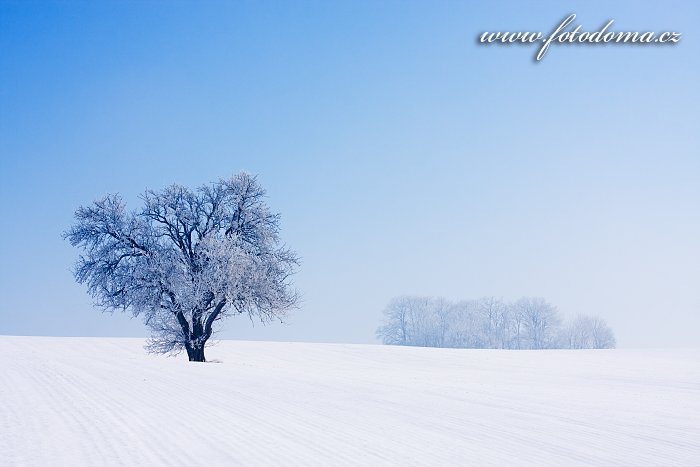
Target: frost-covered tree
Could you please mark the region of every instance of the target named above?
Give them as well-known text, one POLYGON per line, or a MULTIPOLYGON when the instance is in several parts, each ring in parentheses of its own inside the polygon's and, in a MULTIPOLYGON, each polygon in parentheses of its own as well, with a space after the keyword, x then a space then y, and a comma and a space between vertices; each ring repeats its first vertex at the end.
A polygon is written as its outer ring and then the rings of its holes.
POLYGON ((448 347, 457 348, 483 348, 484 338, 482 333, 483 325, 479 311, 479 300, 468 300, 459 302, 451 306, 451 320, 448 335, 448 347))
POLYGON ((521 299, 514 303, 515 313, 519 316, 522 321, 526 335, 525 341, 527 345, 523 346, 523 340, 519 339, 521 343, 521 348, 540 349, 555 348, 558 344, 557 340, 559 336, 559 328, 561 321, 558 311, 554 306, 546 302, 543 298, 531 297, 521 299))
POLYGON ((385 319, 384 324, 377 329, 376 334, 385 344, 398 345, 411 345, 411 328, 410 330, 412 308, 414 305, 414 301, 412 297, 397 297, 392 300, 384 310, 385 319))
POLYGON ((75 212, 75 223, 63 236, 82 250, 75 271, 76 281, 86 284, 97 305, 107 311, 122 310, 142 317, 152 333, 146 349, 158 353, 177 353, 185 349, 190 361, 205 361, 204 348, 221 320, 233 315, 244 314, 261 321, 282 320, 288 310, 295 306, 298 297, 288 281, 299 263, 296 255, 279 243, 279 214, 271 213, 265 201, 265 192, 253 175, 241 174, 193 190, 179 185, 173 185, 160 191, 147 190, 141 197, 143 207, 129 212, 119 195, 109 195, 75 212))
POLYGON ((477 307, 480 318, 482 339, 486 348, 506 348, 506 327, 508 323, 508 307, 502 300, 494 297, 485 297, 477 301, 477 307))
POLYGON ((377 329, 376 334, 385 344, 433 347, 444 347, 448 338, 450 319, 451 305, 443 299, 420 297, 403 296, 393 299, 384 311, 384 324, 377 329))
POLYGON ((400 345, 457 348, 543 349, 564 348, 615 348, 615 338, 613 332, 600 317, 580 316, 567 327, 561 327, 561 317, 558 309, 541 298, 523 298, 513 302, 506 302, 499 298, 489 297, 452 303, 442 298, 403 296, 392 300, 384 311, 384 324, 378 328, 377 335, 385 344, 400 345))
POLYGON ((612 330, 601 317, 594 316, 578 315, 565 330, 565 339, 569 348, 574 349, 602 349, 615 348, 616 342, 614 334, 612 330))

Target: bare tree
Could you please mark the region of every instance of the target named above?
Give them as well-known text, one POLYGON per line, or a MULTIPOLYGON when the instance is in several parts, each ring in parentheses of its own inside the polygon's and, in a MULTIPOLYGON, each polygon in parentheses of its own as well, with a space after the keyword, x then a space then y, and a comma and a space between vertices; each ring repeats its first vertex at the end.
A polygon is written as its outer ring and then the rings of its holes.
POLYGON ((598 349, 615 348, 616 341, 613 333, 602 318, 595 316, 578 315, 565 330, 565 337, 568 347, 572 349, 598 349))
POLYGON ((481 319, 481 329, 484 343, 484 347, 491 348, 503 348, 503 344, 506 324, 505 319, 507 315, 505 311, 507 307, 502 300, 494 297, 485 297, 478 300, 476 306, 481 319))
POLYGON ((558 315, 557 309, 541 298, 522 298, 514 304, 515 308, 521 313, 527 334, 528 348, 533 349, 543 349, 555 347, 561 320, 558 315))
POLYGON ((75 272, 76 281, 86 284, 97 305, 107 310, 130 310, 134 316, 142 315, 152 332, 148 347, 149 351, 163 353, 186 350, 190 361, 205 361, 204 348, 219 321, 232 315, 246 314, 263 322, 283 318, 287 310, 295 305, 298 297, 287 282, 298 264, 296 254, 279 245, 279 215, 271 213, 265 202, 265 192, 254 177, 242 172, 234 177, 192 190, 176 184, 158 192, 150 190, 142 194, 143 208, 129 213, 119 195, 109 195, 89 206, 79 208, 75 214, 75 223, 63 236, 82 250, 75 272))
POLYGON ((412 297, 399 297, 393 299, 384 311, 385 323, 377 329, 376 335, 386 344, 397 345, 410 345, 409 325, 410 313, 414 298, 412 297))
POLYGON ((440 298, 436 298, 429 301, 428 305, 430 308, 430 315, 432 316, 431 337, 431 346, 438 347, 445 347, 449 339, 449 336, 451 324, 451 305, 444 299, 440 298))
POLYGON ((481 346, 481 338, 477 331, 480 327, 479 318, 476 311, 477 307, 475 301, 461 301, 451 306, 451 320, 447 342, 447 347, 458 348, 476 348, 481 346))
POLYGON ((443 299, 422 297, 403 296, 393 299, 384 311, 384 324, 378 328, 376 334, 386 344, 437 347, 444 347, 449 338, 451 305, 443 299))
POLYGON ((593 323, 592 326, 593 348, 596 349, 608 349, 616 347, 616 339, 612 330, 603 319, 597 316, 593 316, 592 319, 593 323))
POLYGON ((508 339, 509 343, 507 348, 521 350, 519 349, 527 348, 526 336, 525 314, 523 308, 514 304, 508 305, 510 319, 508 327, 510 339, 508 339))

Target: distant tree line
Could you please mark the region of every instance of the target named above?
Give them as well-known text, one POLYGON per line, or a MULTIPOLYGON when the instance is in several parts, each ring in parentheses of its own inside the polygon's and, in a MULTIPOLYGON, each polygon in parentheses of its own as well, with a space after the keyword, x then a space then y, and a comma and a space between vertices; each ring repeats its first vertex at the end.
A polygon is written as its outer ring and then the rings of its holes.
POLYGON ((541 298, 522 298, 513 302, 507 302, 497 298, 490 297, 453 303, 442 298, 403 296, 392 300, 384 311, 384 324, 377 329, 377 335, 384 344, 450 348, 507 349, 599 349, 614 348, 616 344, 614 335, 603 319, 595 316, 581 315, 565 324, 557 308, 541 298))

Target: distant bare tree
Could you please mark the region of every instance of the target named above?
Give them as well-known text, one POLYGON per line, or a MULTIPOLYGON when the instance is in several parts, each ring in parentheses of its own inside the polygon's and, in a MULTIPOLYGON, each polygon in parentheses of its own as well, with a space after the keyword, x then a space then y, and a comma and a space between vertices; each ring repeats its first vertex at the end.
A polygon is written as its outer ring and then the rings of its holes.
POLYGON ((559 326, 561 322, 556 308, 541 298, 522 298, 514 304, 515 308, 522 314, 527 334, 528 348, 533 349, 539 349, 554 348, 559 334, 559 326))
POLYGON ((506 307, 505 303, 500 299, 493 297, 485 297, 476 301, 476 306, 480 317, 484 347, 491 348, 504 348, 504 338, 506 330, 506 323, 504 320, 507 316, 506 307))
POLYGON ((445 347, 448 341, 451 321, 451 305, 443 299, 433 298, 404 296, 393 299, 384 311, 384 324, 378 328, 376 334, 386 344, 435 347, 445 347))
POLYGON ((508 328, 510 337, 508 348, 513 349, 521 349, 528 348, 526 340, 527 340, 524 309, 511 303, 508 307, 509 311, 509 317, 510 319, 508 328))
POLYGON ((411 345, 409 331, 411 307, 414 306, 414 297, 404 297, 393 298, 384 311, 385 323, 377 329, 376 335, 386 344, 397 345, 411 345))
POLYGON ((602 349, 615 348, 616 341, 613 333, 602 318, 595 316, 578 315, 565 330, 565 337, 568 347, 572 349, 602 349))
POLYGON ((446 345, 449 340, 449 335, 451 324, 451 305, 445 300, 441 298, 437 298, 430 301, 429 306, 431 308, 430 313, 433 317, 432 336, 431 346, 438 347, 446 347, 446 345))
POLYGON ((447 347, 458 348, 481 348, 482 342, 479 332, 481 326, 477 312, 477 308, 476 301, 461 301, 451 306, 451 320, 447 343, 447 347))

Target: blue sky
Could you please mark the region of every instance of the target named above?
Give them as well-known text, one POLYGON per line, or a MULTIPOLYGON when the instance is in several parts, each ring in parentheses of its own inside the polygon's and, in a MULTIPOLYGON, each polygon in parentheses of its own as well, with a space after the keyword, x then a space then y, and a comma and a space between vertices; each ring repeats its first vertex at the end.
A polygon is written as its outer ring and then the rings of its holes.
POLYGON ((102 315, 70 274, 77 254, 61 237, 76 207, 112 191, 135 203, 140 192, 175 182, 194 186, 245 170, 259 175, 273 209, 282 213, 283 238, 304 260, 295 281, 304 301, 287 325, 253 326, 245 319, 230 319, 220 337, 249 339, 372 342, 384 305, 399 294, 437 295, 452 298, 543 296, 567 314, 600 314, 615 329, 621 347, 697 346, 695 329, 700 323, 700 120, 700 49, 697 37, 700 7, 693 1, 648 5, 637 2, 388 2, 0 2, 0 7, 0 188, 3 235, 0 244, 0 334, 71 335, 147 335, 139 320, 102 315), (673 46, 553 46, 540 64, 533 61, 535 46, 483 47, 475 42, 481 31, 550 31, 570 12, 590 32, 615 18, 613 30, 682 32, 682 42, 673 46))

